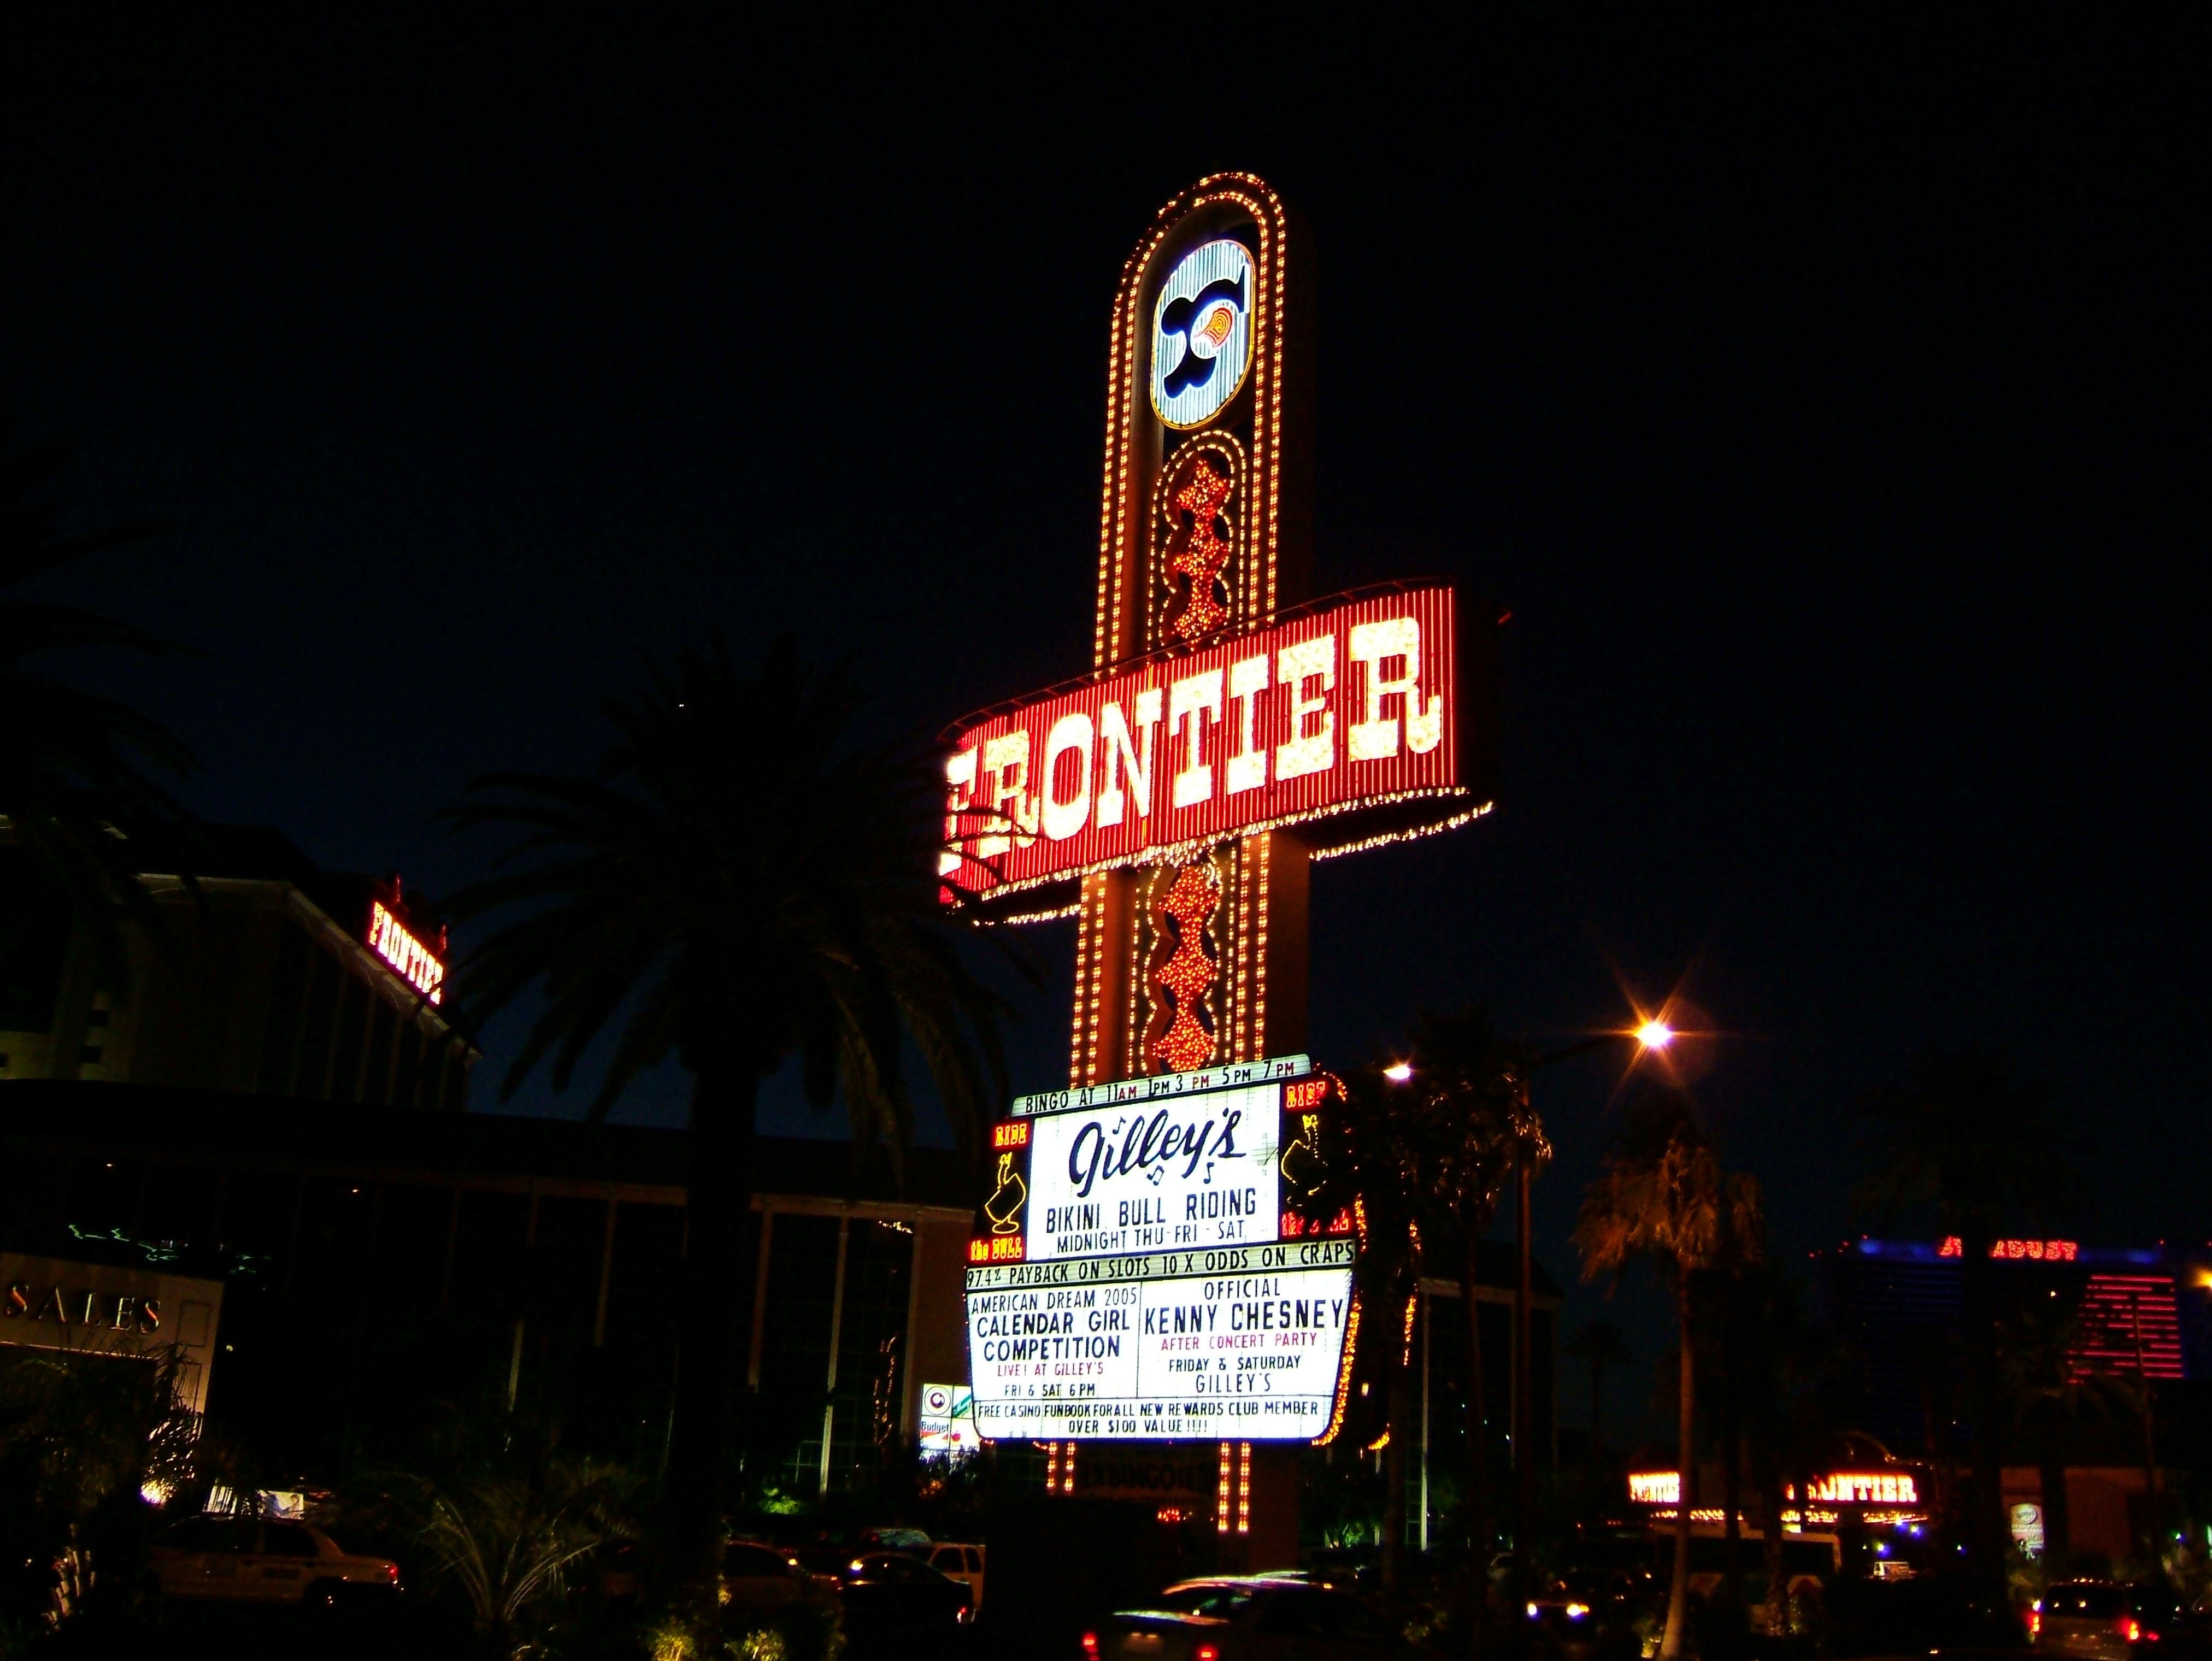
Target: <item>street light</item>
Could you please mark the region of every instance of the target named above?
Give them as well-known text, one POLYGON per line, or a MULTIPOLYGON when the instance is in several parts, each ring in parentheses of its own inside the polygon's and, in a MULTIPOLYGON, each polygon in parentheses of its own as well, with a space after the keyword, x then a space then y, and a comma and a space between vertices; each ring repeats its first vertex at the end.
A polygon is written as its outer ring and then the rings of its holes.
MULTIPOLYGON (((1528 1542, 1534 1514, 1533 1376, 1529 1350, 1530 1334, 1532 1230, 1530 1211, 1531 1167, 1525 1149, 1516 1155, 1516 1280, 1514 1300, 1512 1456, 1516 1482, 1514 1567, 1516 1598, 1526 1599, 1529 1591, 1528 1542)), ((1636 1059, 1665 1052, 1677 1035, 1663 1014, 1643 1018, 1634 1029, 1601 1033, 1533 1061, 1529 1073, 1627 1040, 1636 1045, 1636 1059)), ((1529 1082, 1525 1071, 1520 1080, 1522 1107, 1528 1106, 1529 1082)))
MULTIPOLYGON (((1530 1191, 1533 1172, 1527 1145, 1517 1147, 1515 1156, 1516 1273, 1513 1312, 1513 1405, 1510 1441, 1516 1483, 1514 1558, 1515 1596, 1525 1600, 1528 1591, 1528 1541, 1534 1512, 1533 1376, 1529 1352, 1531 1301, 1531 1239, 1530 1191)), ((1519 1077, 1521 1106, 1528 1107, 1529 1072, 1628 1040, 1636 1046, 1637 1058, 1666 1052, 1677 1035, 1663 1013, 1643 1018, 1634 1029, 1607 1031, 1533 1060, 1519 1077)), ((1409 1082, 1416 1071, 1409 1060, 1400 1059, 1381 1069, 1382 1076, 1395 1086, 1409 1082)))

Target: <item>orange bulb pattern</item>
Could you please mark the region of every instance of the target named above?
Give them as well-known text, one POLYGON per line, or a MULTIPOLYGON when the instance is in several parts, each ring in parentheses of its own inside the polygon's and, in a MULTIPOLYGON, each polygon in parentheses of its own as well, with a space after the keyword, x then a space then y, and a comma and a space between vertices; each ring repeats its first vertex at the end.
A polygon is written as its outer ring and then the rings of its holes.
MULTIPOLYGON (((1167 571, 1188 583, 1183 607, 1169 626, 1183 643, 1194 646, 1215 634, 1228 620, 1229 611, 1216 593, 1222 573, 1233 553, 1233 543, 1216 529, 1235 482, 1209 465, 1206 449, 1192 445, 1179 456, 1169 482, 1170 498, 1178 517, 1165 549, 1167 571)), ((1215 449, 1211 453, 1226 461, 1225 452, 1215 449)))
POLYGON ((1222 888, 1220 876, 1210 862, 1200 862, 1181 870, 1153 906, 1162 947, 1173 941, 1173 949, 1150 976, 1154 991, 1152 1030, 1157 1034, 1146 1046, 1151 1059, 1161 1072, 1190 1071, 1206 1064, 1215 1054, 1216 1037, 1198 1017, 1205 993, 1218 975, 1218 967, 1206 948, 1206 925, 1218 906, 1222 888))

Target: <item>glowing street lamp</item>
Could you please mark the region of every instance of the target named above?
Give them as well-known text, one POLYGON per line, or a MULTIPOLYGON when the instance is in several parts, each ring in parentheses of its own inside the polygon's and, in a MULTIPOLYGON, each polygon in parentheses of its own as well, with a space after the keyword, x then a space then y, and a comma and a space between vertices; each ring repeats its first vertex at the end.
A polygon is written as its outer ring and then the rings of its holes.
POLYGON ((1392 1082, 1397 1084, 1405 1083, 1412 1078, 1414 1070, 1409 1062, 1400 1061, 1384 1068, 1382 1075, 1392 1082))
MULTIPOLYGON (((1534 1460, 1532 1456, 1533 1377, 1529 1355, 1531 1294, 1530 1268, 1532 1249, 1530 1208, 1531 1167, 1524 1155, 1516 1158, 1517 1274, 1513 1312, 1515 1386, 1512 1440, 1516 1488, 1514 1567, 1516 1596, 1525 1598, 1528 1589, 1528 1542, 1534 1511, 1534 1460)), ((1636 1046, 1634 1060, 1664 1055, 1677 1035, 1663 1013, 1642 1018, 1635 1028, 1601 1033, 1534 1061, 1530 1070, 1540 1070, 1630 1040, 1636 1046)), ((1528 1085, 1524 1076, 1522 1086, 1522 1105, 1528 1105, 1528 1085)))

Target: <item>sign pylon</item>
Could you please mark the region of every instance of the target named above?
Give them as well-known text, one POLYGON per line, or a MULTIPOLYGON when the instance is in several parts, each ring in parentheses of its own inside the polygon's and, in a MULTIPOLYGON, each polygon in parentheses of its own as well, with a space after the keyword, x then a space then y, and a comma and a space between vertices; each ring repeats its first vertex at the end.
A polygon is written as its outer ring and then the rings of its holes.
MULTIPOLYGON (((1310 867, 1316 858, 1450 827, 1487 811, 1494 752, 1483 689, 1490 670, 1487 619, 1462 635, 1448 587, 1401 584, 1319 603, 1310 601, 1313 295, 1305 239, 1272 189, 1249 173, 1205 178, 1167 203, 1125 265, 1113 307, 1091 673, 1079 681, 958 723, 950 736, 945 900, 1014 919, 1073 917, 1077 931, 1068 1081, 1072 1089, 1293 1055, 1307 1047, 1310 867)), ((1297 1561, 1297 1443, 1221 1440, 1212 1506, 1224 1567, 1286 1567, 1297 1561)), ((1082 1493, 1078 1443, 1051 1445, 1052 1491, 1082 1493)), ((1021 1250, 1012 1222, 1000 1218, 999 1245, 1021 1250)))

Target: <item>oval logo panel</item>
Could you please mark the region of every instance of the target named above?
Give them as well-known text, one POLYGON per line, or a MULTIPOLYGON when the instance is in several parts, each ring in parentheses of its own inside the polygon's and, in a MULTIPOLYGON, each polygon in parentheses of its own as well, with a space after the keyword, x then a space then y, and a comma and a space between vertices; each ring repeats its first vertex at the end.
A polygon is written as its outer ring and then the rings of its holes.
POLYGON ((1250 361, 1251 254, 1241 243, 1224 239, 1201 245, 1182 258, 1162 287, 1155 306, 1151 383, 1152 404, 1162 422, 1173 428, 1192 428, 1210 421, 1240 389, 1250 361))

